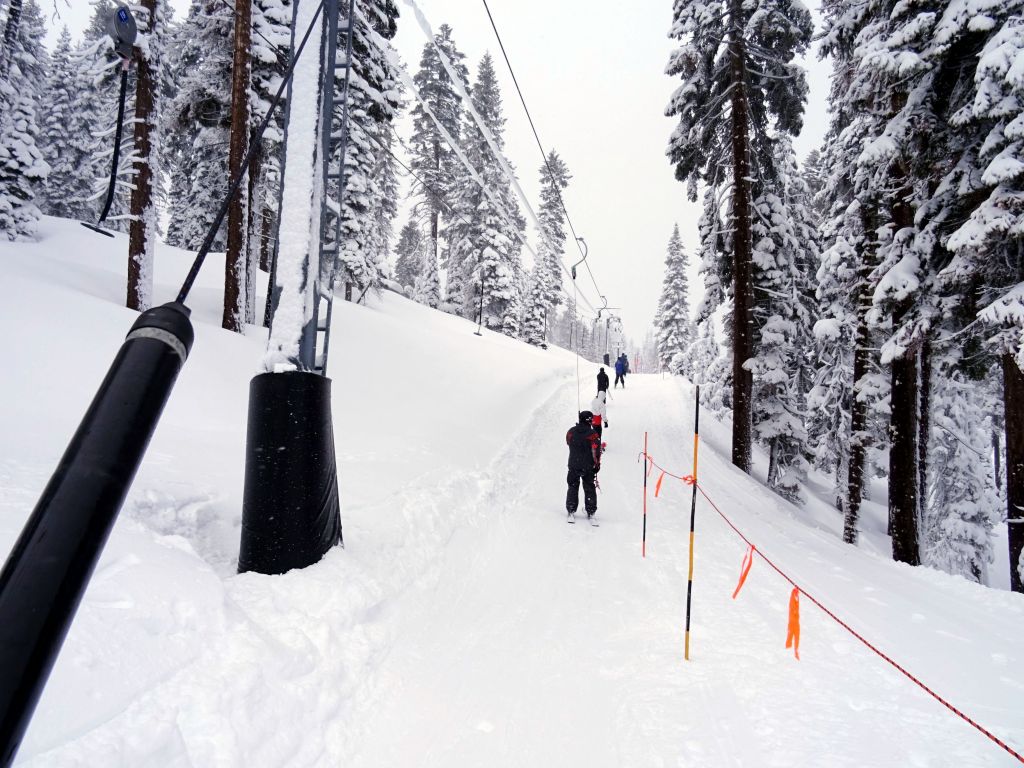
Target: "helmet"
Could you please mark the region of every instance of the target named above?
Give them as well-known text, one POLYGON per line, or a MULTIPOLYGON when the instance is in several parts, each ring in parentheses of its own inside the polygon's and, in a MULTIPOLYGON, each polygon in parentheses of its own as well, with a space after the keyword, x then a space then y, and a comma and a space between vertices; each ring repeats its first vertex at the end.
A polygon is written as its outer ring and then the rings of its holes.
POLYGON ((592 412, 587 410, 579 412, 579 422, 582 423, 590 424, 592 420, 593 416, 592 412))

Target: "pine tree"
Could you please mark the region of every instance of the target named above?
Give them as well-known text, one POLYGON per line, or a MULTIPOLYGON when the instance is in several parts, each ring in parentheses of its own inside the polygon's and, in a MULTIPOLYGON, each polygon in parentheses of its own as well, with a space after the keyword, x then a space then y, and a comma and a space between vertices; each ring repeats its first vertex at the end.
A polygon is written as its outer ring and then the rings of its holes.
MULTIPOLYGON (((230 116, 230 92, 234 20, 231 8, 213 0, 193 0, 186 18, 175 30, 171 48, 177 53, 171 63, 175 94, 164 112, 172 191, 169 208, 168 241, 171 245, 193 250, 199 247, 212 224, 228 187, 228 151, 230 116)), ((226 228, 222 225, 212 244, 212 250, 224 250, 226 246, 226 228)))
POLYGON ((473 317, 478 311, 481 290, 483 311, 482 323, 488 328, 516 333, 511 320, 517 313, 518 268, 514 243, 518 237, 518 208, 500 160, 494 156, 487 139, 494 141, 499 152, 503 150, 504 119, 499 88, 490 55, 485 54, 480 64, 471 95, 475 111, 483 122, 482 127, 468 117, 463 132, 463 149, 470 164, 483 180, 484 186, 480 186, 467 169, 461 168, 450 193, 454 215, 444 234, 451 245, 448 259, 449 281, 462 286, 462 304, 464 317, 473 317))
POLYGON ((531 271, 525 296, 524 314, 521 335, 524 341, 534 346, 541 346, 545 344, 545 319, 547 310, 545 284, 547 275, 542 264, 537 263, 531 271))
POLYGON ((419 274, 416 279, 412 298, 416 301, 432 308, 439 308, 441 304, 441 292, 437 258, 431 248, 420 247, 420 251, 422 258, 419 274))
POLYGON ((960 162, 968 167, 959 183, 943 185, 957 193, 970 213, 947 242, 955 257, 941 271, 942 282, 965 298, 983 322, 981 336, 999 360, 1002 369, 1004 427, 1006 435, 1006 494, 1011 590, 1024 592, 1024 484, 1024 348, 1021 343, 1024 333, 1024 247, 1020 232, 1024 231, 1024 136, 1020 127, 1024 122, 1024 88, 1014 66, 1024 52, 1024 24, 1020 21, 1021 3, 1013 2, 998 6, 1004 15, 998 24, 988 26, 992 30, 976 59, 977 65, 964 104, 951 120, 956 131, 975 138, 966 144, 960 162))
POLYGON ((77 93, 86 87, 80 76, 77 62, 72 57, 71 36, 66 26, 62 30, 52 57, 46 88, 49 97, 43 100, 40 121, 39 148, 51 169, 41 192, 39 203, 41 210, 48 215, 87 220, 94 218, 92 207, 85 202, 91 191, 90 180, 81 171, 88 164, 91 142, 90 127, 75 106, 77 93))
POLYGON ((746 362, 755 355, 753 243, 752 182, 776 179, 772 154, 773 132, 783 136, 799 134, 807 88, 804 72, 792 62, 807 49, 812 31, 811 17, 804 5, 786 0, 729 1, 714 12, 697 0, 675 0, 671 37, 681 42, 668 64, 667 74, 680 76, 683 82, 671 98, 666 114, 680 120, 670 139, 668 153, 679 180, 689 182, 690 197, 695 201, 698 182, 727 189, 731 236, 733 383, 733 463, 745 471, 750 470, 753 417, 753 378, 746 362), (731 172, 731 187, 725 187, 724 168, 731 172))
POLYGON ((413 286, 421 273, 423 266, 423 235, 416 221, 410 219, 401 231, 398 242, 395 247, 396 258, 394 271, 396 280, 407 288, 413 286))
MULTIPOLYGON (((337 284, 346 284, 346 297, 353 286, 361 293, 379 287, 391 232, 391 221, 396 212, 396 181, 389 155, 391 136, 389 124, 397 114, 401 104, 397 75, 390 62, 396 59, 390 42, 396 31, 397 8, 393 0, 370 0, 362 4, 360 13, 356 16, 353 38, 353 59, 348 91, 348 133, 345 158, 344 189, 340 192, 341 228, 337 284)), ((344 106, 344 68, 338 68, 335 81, 335 121, 341 125, 344 106)), ((346 40, 348 19, 343 18, 339 26, 340 41, 346 40)), ((339 190, 332 183, 328 194, 338 200, 339 190)), ((339 57, 344 48, 339 43, 339 57)))
POLYGON ((39 132, 36 117, 36 106, 39 100, 38 87, 44 81, 47 64, 46 54, 41 44, 41 38, 45 31, 40 10, 35 0, 27 0, 23 3, 12 3, 4 30, 5 51, 0 57, 0 235, 10 240, 34 240, 40 215, 35 199, 50 169, 36 143, 39 132))
MULTIPOLYGON (((110 19, 116 7, 112 0, 98 0, 85 33, 83 45, 76 53, 80 77, 87 83, 75 99, 74 111, 91 130, 88 164, 80 170, 90 180, 91 192, 85 202, 94 216, 98 218, 105 201, 110 181, 118 108, 118 98, 123 62, 114 50, 114 43, 108 33, 110 19)), ((104 222, 104 228, 125 232, 129 230, 129 212, 132 187, 132 155, 134 144, 131 117, 135 113, 136 69, 130 68, 128 74, 123 127, 115 189, 110 209, 104 222)))
POLYGON ((687 260, 680 235, 678 223, 674 227, 668 244, 663 285, 656 318, 658 357, 662 367, 674 373, 685 374, 690 373, 689 367, 677 368, 673 366, 678 357, 682 363, 681 355, 692 343, 693 331, 689 315, 687 260))
MULTIPOLYGON (((433 42, 424 46, 419 67, 414 79, 419 96, 427 105, 417 102, 412 111, 413 129, 410 144, 412 169, 419 178, 413 185, 412 195, 418 198, 415 209, 426 218, 427 247, 432 250, 435 261, 440 258, 439 239, 441 232, 440 218, 445 211, 445 200, 450 199, 455 175, 461 165, 434 120, 438 121, 444 129, 455 141, 459 141, 463 107, 461 98, 439 56, 439 50, 444 54, 462 81, 461 85, 468 90, 468 70, 464 63, 465 56, 457 48, 452 37, 453 29, 446 24, 441 24, 433 42)), ((448 267, 446 253, 443 266, 448 267)))
POLYGON ((537 255, 542 268, 545 307, 551 311, 562 302, 562 263, 566 239, 564 209, 561 194, 568 187, 572 177, 566 164, 552 148, 539 170, 541 181, 540 204, 538 214, 538 219, 541 225, 537 255))

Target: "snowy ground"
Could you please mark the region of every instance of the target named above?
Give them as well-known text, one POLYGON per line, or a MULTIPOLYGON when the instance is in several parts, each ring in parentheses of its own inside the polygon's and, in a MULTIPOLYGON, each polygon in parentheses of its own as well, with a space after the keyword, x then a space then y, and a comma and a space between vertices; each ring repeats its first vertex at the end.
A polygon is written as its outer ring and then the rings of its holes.
MULTIPOLYGON (((367 307, 336 304, 331 370, 346 546, 313 567, 283 576, 235 575, 248 381, 264 353, 261 330, 243 338, 220 330, 217 289, 224 263, 209 263, 194 296, 197 342, 94 578, 18 758, 20 766, 268 766, 890 766, 1007 766, 1019 764, 887 665, 804 599, 800 662, 784 649, 789 585, 758 560, 737 600, 730 599, 746 547, 702 499, 698 504, 691 661, 682 660, 690 489, 670 479, 649 503, 647 559, 640 558, 643 432, 656 462, 682 474, 692 465, 692 396, 689 384, 634 374, 610 403, 598 529, 564 521, 565 433, 576 411, 575 359, 561 350, 538 351, 493 334, 475 338, 472 325, 387 294, 367 307)), ((1019 751, 1024 745, 1024 598, 928 570, 891 563, 875 517, 859 549, 841 544, 839 515, 817 498, 798 510, 730 467, 727 427, 703 418, 700 475, 706 491, 746 535, 806 589, 903 665, 1019 751)), ((5 300, 0 305, 5 369, 0 394, 0 553, 8 551, 133 318, 122 303, 125 240, 108 241, 67 222, 47 219, 39 245, 0 245, 5 300)), ((157 300, 170 299, 187 268, 187 254, 164 248, 157 264, 157 300)), ((595 367, 584 363, 584 399, 589 400, 595 367)))

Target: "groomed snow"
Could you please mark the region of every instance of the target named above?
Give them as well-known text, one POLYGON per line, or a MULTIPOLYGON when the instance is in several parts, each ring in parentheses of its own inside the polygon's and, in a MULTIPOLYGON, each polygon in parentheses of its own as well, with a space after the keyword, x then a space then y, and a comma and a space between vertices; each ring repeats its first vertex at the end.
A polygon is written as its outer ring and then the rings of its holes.
MULTIPOLYGON (((236 574, 248 382, 263 356, 265 332, 252 328, 244 338, 219 329, 221 264, 214 257, 193 292, 196 343, 74 624, 16 763, 27 768, 362 766, 610 766, 1011 766, 1018 762, 955 717, 804 600, 800 662, 784 647, 789 586, 758 559, 738 599, 730 599, 746 546, 701 499, 697 513, 692 660, 682 660, 690 489, 670 479, 649 503, 647 559, 640 558, 643 432, 658 463, 683 474, 692 465, 691 387, 678 379, 633 375, 610 399, 598 529, 564 521, 565 433, 576 412, 575 358, 560 349, 538 350, 492 333, 474 337, 475 326, 388 293, 364 306, 336 303, 331 377, 346 546, 309 569, 274 577, 236 574)), ((729 426, 703 418, 700 478, 708 493, 765 554, 874 643, 1017 749, 1024 747, 1024 597, 932 571, 889 562, 880 487, 867 505, 860 548, 840 543, 841 518, 823 499, 828 482, 813 477, 806 508, 790 507, 729 465, 729 426)), ((0 401, 0 551, 7 553, 135 315, 123 307, 127 241, 91 235, 75 223, 46 218, 38 244, 0 244, 5 293, 0 309, 5 368, 0 401)), ((163 246, 157 252, 155 301, 171 300, 188 267, 189 255, 163 246)), ((581 398, 589 403, 596 366, 584 363, 581 398)))

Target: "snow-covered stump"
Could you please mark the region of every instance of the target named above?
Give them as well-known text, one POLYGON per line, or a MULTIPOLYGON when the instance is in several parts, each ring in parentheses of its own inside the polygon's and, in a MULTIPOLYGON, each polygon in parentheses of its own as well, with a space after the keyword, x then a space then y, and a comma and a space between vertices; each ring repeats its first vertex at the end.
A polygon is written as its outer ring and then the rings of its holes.
POLYGON ((251 381, 239 570, 275 574, 317 563, 330 548, 341 542, 341 526, 333 436, 329 378, 312 371, 316 366, 316 306, 320 269, 318 247, 321 234, 321 207, 325 192, 324 137, 330 129, 331 113, 323 108, 325 88, 333 88, 333 72, 325 72, 329 46, 336 43, 324 21, 337 13, 337 0, 324 0, 322 15, 316 0, 302 0, 294 6, 292 48, 313 24, 309 39, 320 44, 298 58, 289 86, 279 244, 274 275, 274 306, 263 371, 251 381))

